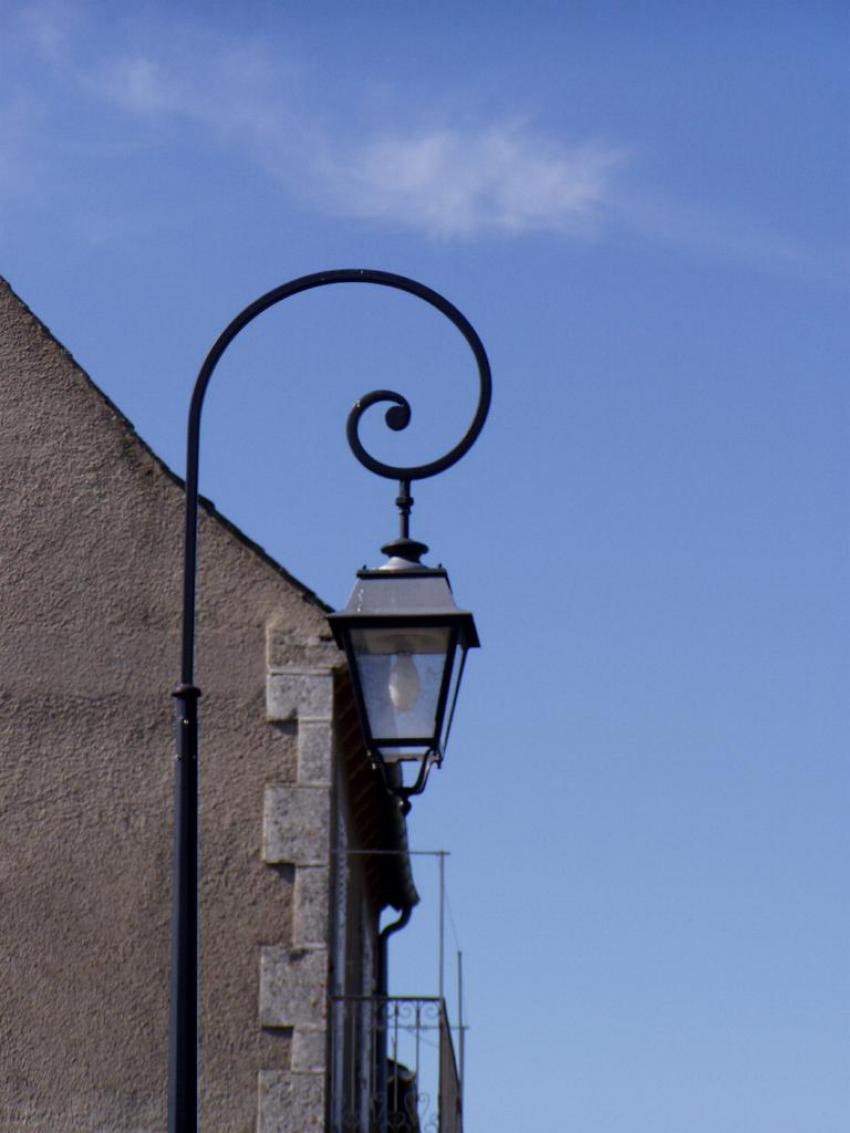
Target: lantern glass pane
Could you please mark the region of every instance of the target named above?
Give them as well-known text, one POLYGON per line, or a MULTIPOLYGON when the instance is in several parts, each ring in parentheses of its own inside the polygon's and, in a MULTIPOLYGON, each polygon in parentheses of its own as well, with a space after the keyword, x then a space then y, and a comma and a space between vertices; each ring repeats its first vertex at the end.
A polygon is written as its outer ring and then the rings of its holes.
POLYGON ((467 649, 465 645, 461 645, 455 651, 448 693, 440 742, 440 754, 445 754, 453 719, 457 697, 466 659, 467 649))
POLYGON ((359 628, 351 631, 351 640, 373 741, 384 749, 386 759, 418 755, 437 743, 437 713, 451 631, 446 626, 409 629, 381 628, 359 628))

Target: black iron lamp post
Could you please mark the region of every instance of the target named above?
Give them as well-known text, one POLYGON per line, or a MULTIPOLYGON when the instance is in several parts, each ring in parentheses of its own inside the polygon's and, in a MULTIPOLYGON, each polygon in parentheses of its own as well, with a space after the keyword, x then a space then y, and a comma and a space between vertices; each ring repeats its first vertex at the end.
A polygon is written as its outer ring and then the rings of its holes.
POLYGON ((389 559, 380 569, 360 571, 348 608, 329 617, 335 638, 346 652, 367 747, 388 788, 409 808, 409 797, 422 791, 432 766, 441 763, 467 649, 479 644, 472 615, 456 607, 444 568, 425 566, 419 561, 428 548, 410 538, 411 482, 437 475, 458 461, 478 438, 490 407, 491 385, 489 364, 480 338, 466 318, 442 296, 410 278, 374 270, 344 269, 303 276, 272 290, 244 309, 221 334, 203 363, 194 388, 188 419, 181 681, 175 691, 177 730, 174 800, 174 849, 172 911, 171 1011, 169 1041, 169 1133, 198 1133, 198 704, 200 693, 194 682, 200 423, 205 393, 216 366, 230 343, 256 316, 293 295, 330 284, 369 283, 409 293, 442 312, 463 335, 477 362, 480 398, 472 423, 460 442, 446 456, 427 464, 402 468, 382 463, 366 451, 357 435, 360 419, 373 404, 390 402, 385 423, 396 431, 406 428, 412 415, 407 399, 392 390, 370 392, 354 406, 347 423, 348 441, 357 459, 375 474, 399 481, 400 537, 383 548, 389 559), (403 765, 419 764, 413 783, 404 782, 403 765))

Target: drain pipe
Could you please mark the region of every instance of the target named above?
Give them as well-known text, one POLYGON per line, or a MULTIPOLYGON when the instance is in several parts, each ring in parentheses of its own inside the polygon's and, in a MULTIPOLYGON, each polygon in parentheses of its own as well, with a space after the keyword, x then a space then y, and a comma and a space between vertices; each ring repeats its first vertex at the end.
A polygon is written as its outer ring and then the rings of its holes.
POLYGON ((410 904, 403 906, 399 919, 385 926, 379 933, 377 983, 378 1005, 376 1060, 377 1126, 380 1133, 387 1133, 388 1121, 388 1009, 387 1001, 389 981, 388 974, 388 943, 391 936, 405 927, 411 919, 414 905, 410 904))

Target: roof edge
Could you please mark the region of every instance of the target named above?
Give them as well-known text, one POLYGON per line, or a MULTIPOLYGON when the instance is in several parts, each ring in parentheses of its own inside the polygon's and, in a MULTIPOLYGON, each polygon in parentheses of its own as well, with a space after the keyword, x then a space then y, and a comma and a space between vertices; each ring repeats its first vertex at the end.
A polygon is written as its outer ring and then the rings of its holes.
MULTIPOLYGON (((0 275, 0 287, 5 288, 22 309, 33 321, 39 329, 68 360, 83 380, 114 415, 129 437, 185 495, 185 479, 178 475, 139 433, 128 417, 91 377, 68 349, 14 289, 6 277, 0 275)), ((199 495, 199 506, 206 515, 223 526, 225 530, 247 549, 258 557, 298 591, 304 599, 326 614, 333 612, 333 607, 323 601, 314 591, 285 568, 267 551, 218 510, 213 502, 203 495, 199 495)))

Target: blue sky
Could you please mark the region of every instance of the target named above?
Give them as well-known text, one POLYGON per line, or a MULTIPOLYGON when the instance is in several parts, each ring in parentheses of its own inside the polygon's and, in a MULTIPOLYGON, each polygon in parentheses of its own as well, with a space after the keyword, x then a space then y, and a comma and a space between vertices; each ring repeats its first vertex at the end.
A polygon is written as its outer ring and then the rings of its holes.
MULTIPOLYGON (((847 759, 848 598, 848 39, 850 12, 843 3, 416 5, 395 3, 281 4, 4 4, 0 65, 0 271, 178 472, 190 385, 207 348, 232 315, 267 288, 311 270, 365 265, 408 274, 443 292, 471 318, 489 350, 496 382, 492 416, 472 454, 443 477, 418 485, 412 529, 450 569, 458 601, 475 610, 484 648, 471 659, 448 760, 413 811, 414 843, 450 851, 447 880, 466 970, 468 1130, 553 1133, 844 1133, 850 1113, 850 786, 847 759)), ((367 475, 347 452, 343 424, 352 401, 387 385, 411 397, 415 423, 397 438, 373 423, 370 443, 390 459, 429 459, 458 439, 475 404, 472 362, 449 326, 407 297, 344 287, 295 299, 251 329, 222 367, 208 401, 201 488, 229 517, 334 605, 345 602, 354 572, 394 529, 392 485, 367 475)), ((395 946, 396 991, 433 989, 433 924, 424 908, 395 946)), ((418 859, 418 876, 428 897, 430 862, 418 859)))

